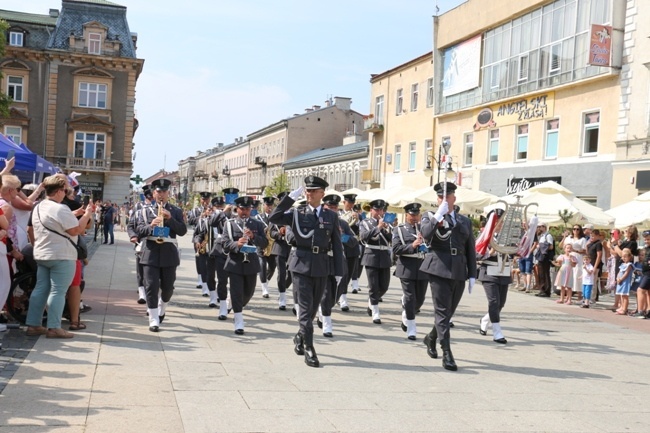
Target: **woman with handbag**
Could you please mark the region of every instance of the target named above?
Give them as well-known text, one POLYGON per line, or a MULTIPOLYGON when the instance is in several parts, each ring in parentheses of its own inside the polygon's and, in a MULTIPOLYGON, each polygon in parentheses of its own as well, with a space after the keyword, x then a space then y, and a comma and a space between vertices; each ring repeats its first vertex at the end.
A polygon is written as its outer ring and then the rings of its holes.
POLYGON ((50 176, 43 183, 47 197, 35 207, 32 213, 32 228, 34 236, 34 258, 38 265, 36 285, 30 297, 29 307, 26 322, 28 326, 27 335, 44 335, 48 338, 72 338, 73 334, 61 329, 61 320, 67 291, 73 280, 78 258, 77 243, 79 234, 83 234, 93 212, 93 204, 87 206, 82 217, 78 220, 69 208, 61 203, 66 195, 67 181, 60 176, 50 176), (41 326, 43 313, 47 303, 48 308, 47 327, 41 326))

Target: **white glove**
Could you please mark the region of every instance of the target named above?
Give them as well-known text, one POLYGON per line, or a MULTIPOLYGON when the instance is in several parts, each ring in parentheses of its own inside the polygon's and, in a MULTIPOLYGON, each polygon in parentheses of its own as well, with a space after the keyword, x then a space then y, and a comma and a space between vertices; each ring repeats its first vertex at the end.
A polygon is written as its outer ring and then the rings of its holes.
POLYGON ((468 293, 471 294, 472 292, 472 290, 476 280, 475 278, 469 278, 468 293))
POLYGON ((295 201, 302 196, 304 191, 304 187, 302 185, 295 190, 289 193, 289 197, 293 199, 295 201))
POLYGON ((339 285, 342 279, 342 276, 335 276, 335 278, 337 286, 339 285))
POLYGON ((449 205, 447 201, 442 201, 437 211, 434 216, 437 222, 441 222, 445 214, 446 215, 449 211, 449 205))

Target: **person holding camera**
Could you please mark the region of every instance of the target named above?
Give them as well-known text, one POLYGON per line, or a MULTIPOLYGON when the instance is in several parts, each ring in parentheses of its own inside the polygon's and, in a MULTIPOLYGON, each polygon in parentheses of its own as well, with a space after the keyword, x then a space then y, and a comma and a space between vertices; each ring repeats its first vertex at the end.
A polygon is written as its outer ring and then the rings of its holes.
POLYGON ((553 237, 549 231, 548 232, 547 224, 542 222, 537 226, 538 246, 535 254, 535 258, 538 263, 538 271, 539 281, 537 281, 537 285, 539 292, 534 296, 543 297, 550 297, 552 284, 550 275, 551 263, 554 258, 555 250, 555 242, 553 237))

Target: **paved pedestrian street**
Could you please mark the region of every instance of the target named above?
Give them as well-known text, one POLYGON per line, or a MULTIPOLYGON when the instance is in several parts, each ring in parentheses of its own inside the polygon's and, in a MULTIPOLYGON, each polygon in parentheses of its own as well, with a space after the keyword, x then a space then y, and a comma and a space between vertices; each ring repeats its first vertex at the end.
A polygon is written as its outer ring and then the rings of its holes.
POLYGON ((183 260, 178 272, 175 294, 159 333, 149 333, 144 306, 136 304, 135 259, 125 233, 116 232, 116 245, 100 245, 86 270, 86 289, 82 299, 94 309, 81 317, 89 328, 68 341, 24 336, 24 329, 5 332, 2 354, 17 352, 11 346, 27 339, 27 355, 11 357, 5 367, 13 374, 0 395, 0 432, 22 433, 179 432, 524 432, 650 432, 650 407, 647 403, 650 321, 617 316, 604 308, 612 302, 608 296, 594 308, 587 310, 512 291, 502 315, 502 327, 509 344, 500 346, 478 332, 479 318, 486 313, 487 301, 479 284, 472 294, 465 293, 455 317, 451 346, 460 370, 454 373, 442 369, 440 359, 429 359, 422 339, 433 323, 430 294, 418 318, 418 340, 409 342, 400 327, 401 286, 395 277, 380 307, 382 324, 376 326, 366 313, 367 291, 363 277, 361 294, 349 294, 351 311, 333 313, 334 337, 328 340, 315 328, 315 346, 322 367, 310 368, 293 351, 292 337, 298 326, 290 308, 279 312, 274 277, 270 299, 261 298, 261 285, 244 313, 245 335, 236 337, 232 320, 217 321, 218 309, 211 309, 197 286, 190 232, 180 242, 183 260))

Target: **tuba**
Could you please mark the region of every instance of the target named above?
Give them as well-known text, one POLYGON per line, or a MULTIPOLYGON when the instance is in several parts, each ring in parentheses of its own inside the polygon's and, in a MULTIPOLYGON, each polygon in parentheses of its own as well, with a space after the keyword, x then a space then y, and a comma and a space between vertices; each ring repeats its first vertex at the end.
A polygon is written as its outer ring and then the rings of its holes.
POLYGON ((275 241, 276 240, 271 237, 270 232, 271 228, 271 224, 269 222, 269 224, 265 229, 265 234, 267 238, 268 242, 268 243, 267 247, 263 250, 263 256, 268 258, 271 254, 272 248, 275 241))

